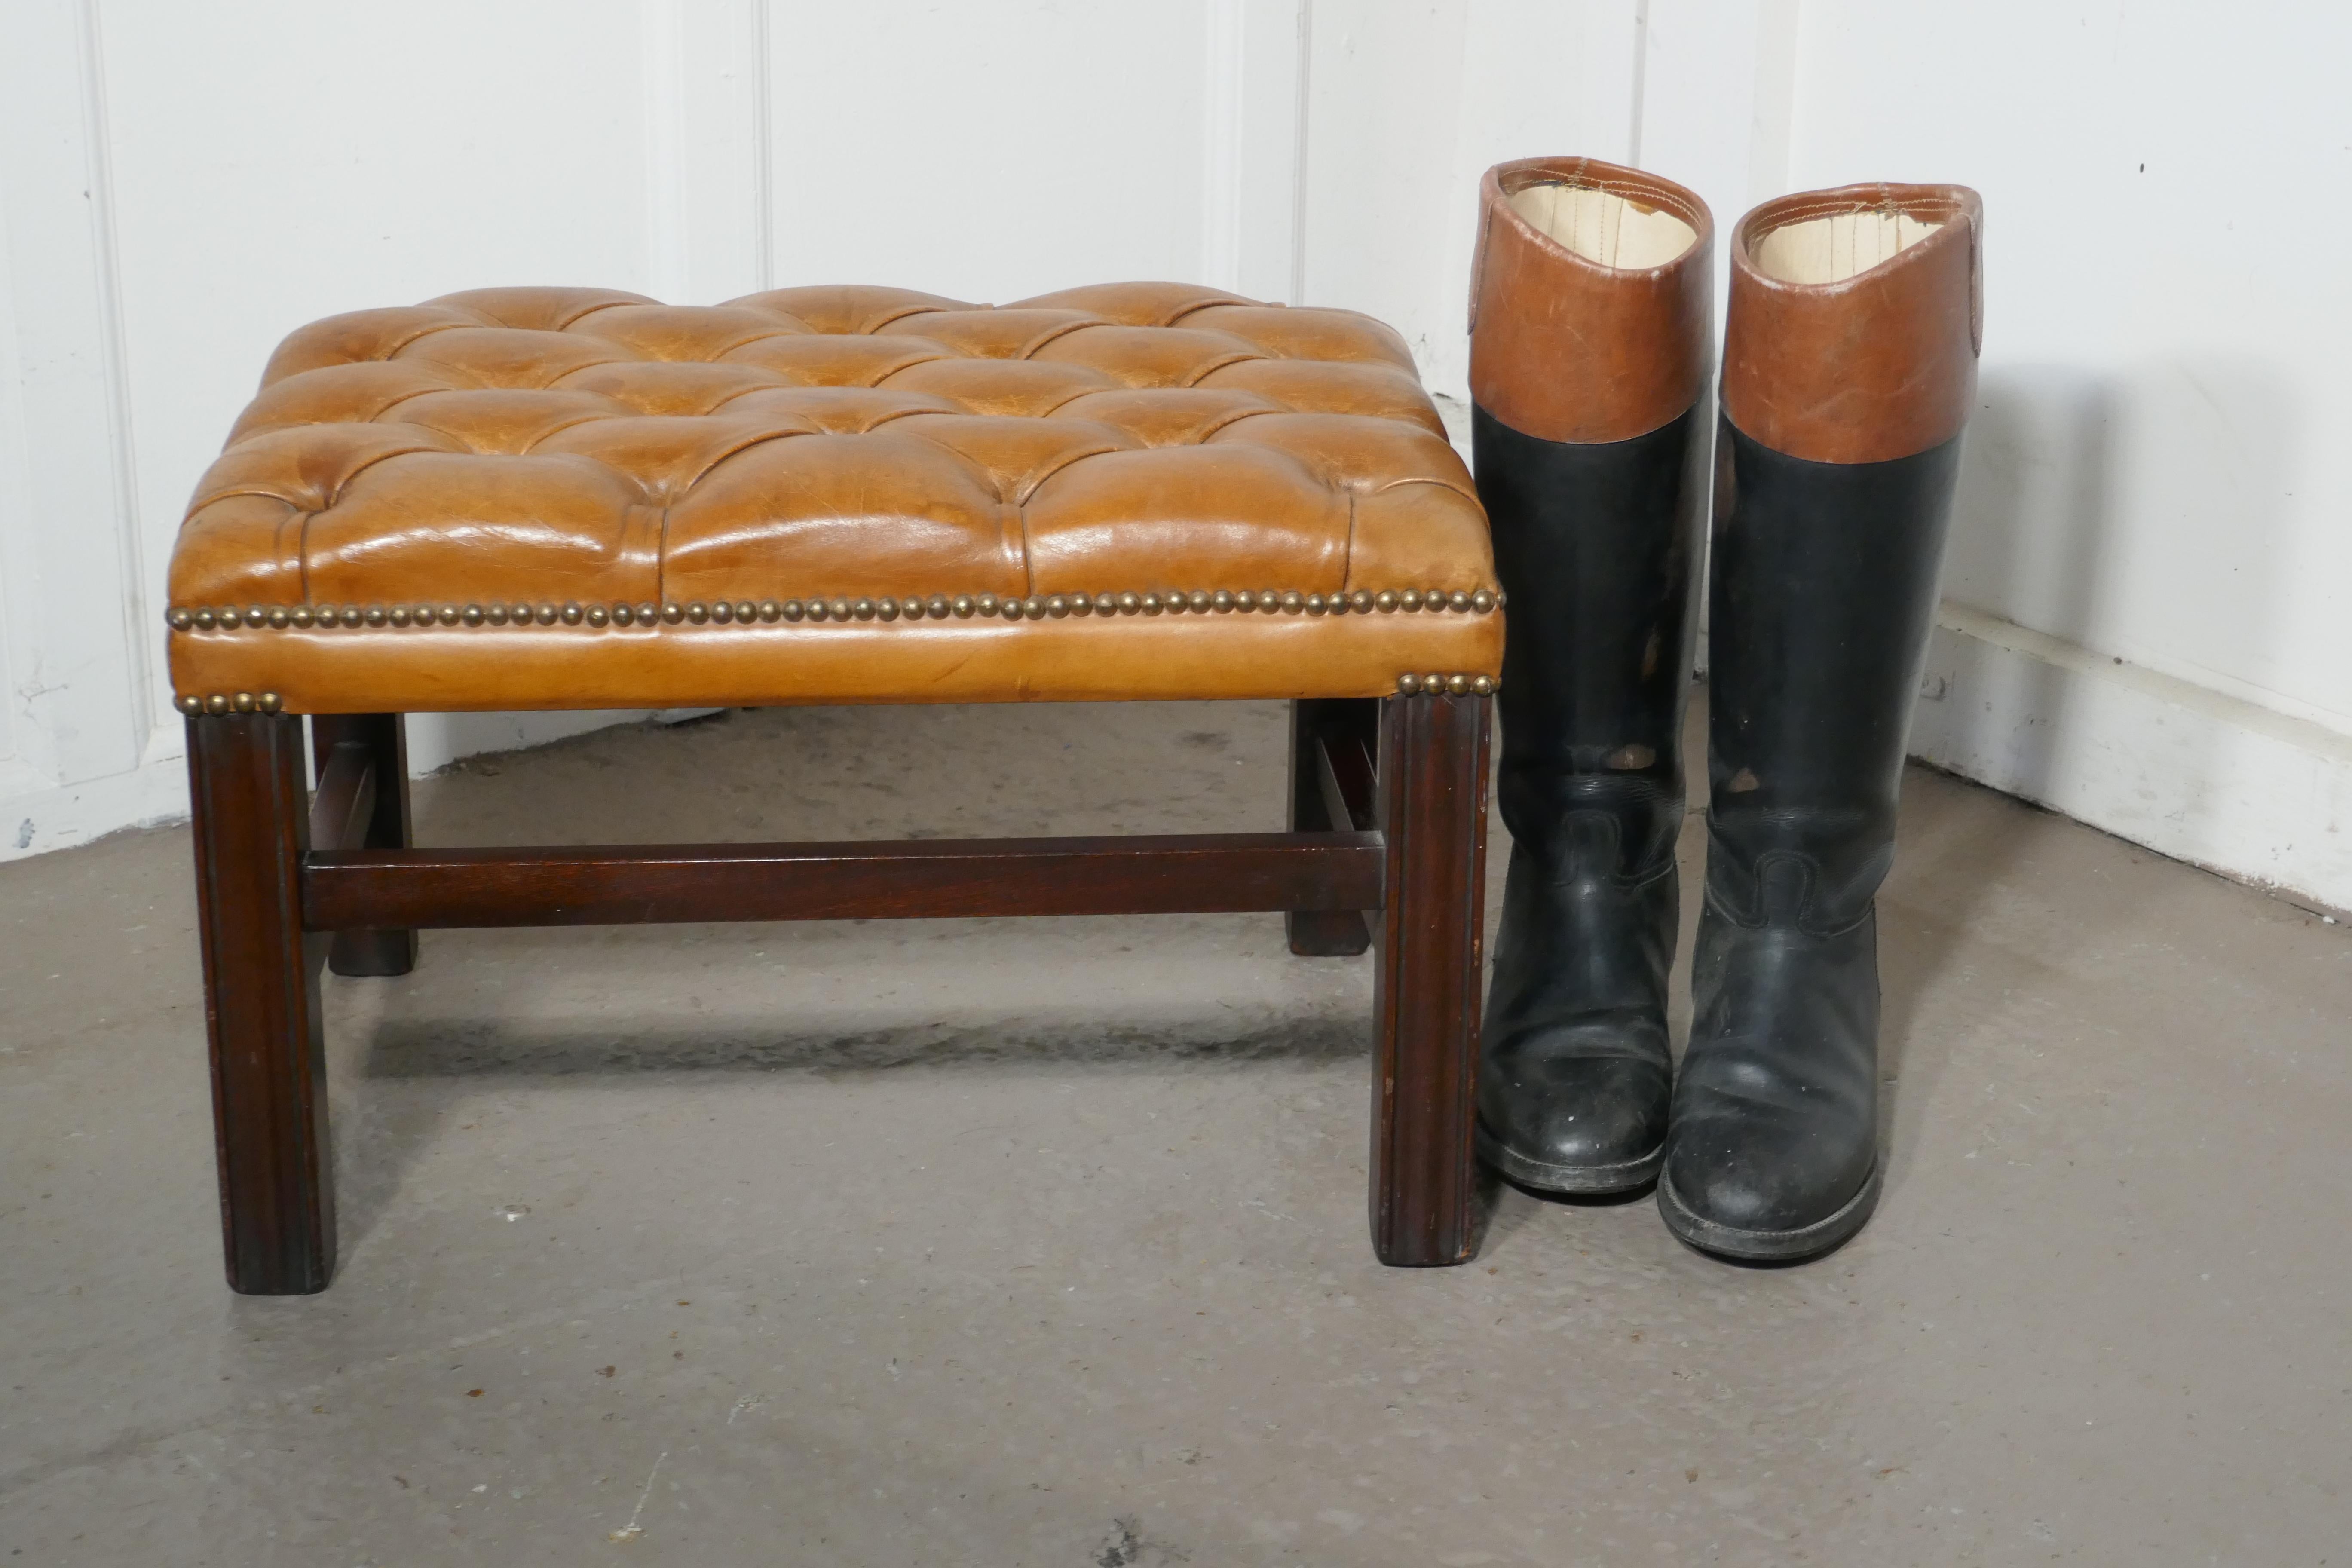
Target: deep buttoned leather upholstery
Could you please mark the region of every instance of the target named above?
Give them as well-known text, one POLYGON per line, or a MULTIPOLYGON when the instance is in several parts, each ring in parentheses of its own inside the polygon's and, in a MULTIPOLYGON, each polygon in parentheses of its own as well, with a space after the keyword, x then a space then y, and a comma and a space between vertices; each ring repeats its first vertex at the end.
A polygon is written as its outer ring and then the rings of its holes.
POLYGON ((1495 677, 1502 635, 1484 512, 1395 332, 1352 311, 1269 307, 1196 286, 1140 283, 1086 288, 993 308, 885 288, 803 287, 696 309, 591 289, 499 289, 328 319, 289 337, 191 504, 171 566, 172 674, 183 708, 239 698, 300 712, 823 702, 1385 695, 1406 676, 1495 677))

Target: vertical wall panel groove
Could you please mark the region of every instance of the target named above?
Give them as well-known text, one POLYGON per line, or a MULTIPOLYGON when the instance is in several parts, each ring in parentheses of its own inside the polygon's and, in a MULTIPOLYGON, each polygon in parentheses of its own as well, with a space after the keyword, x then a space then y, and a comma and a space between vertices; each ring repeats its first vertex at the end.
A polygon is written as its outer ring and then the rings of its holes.
POLYGON ((155 760, 160 740, 163 757, 177 753, 182 726, 160 700, 164 678, 151 611, 153 600, 138 498, 136 461, 110 153, 110 127, 99 0, 81 0, 77 16, 89 205, 112 461, 109 476, 121 572, 121 616, 128 681, 124 714, 131 754, 142 762, 155 760))

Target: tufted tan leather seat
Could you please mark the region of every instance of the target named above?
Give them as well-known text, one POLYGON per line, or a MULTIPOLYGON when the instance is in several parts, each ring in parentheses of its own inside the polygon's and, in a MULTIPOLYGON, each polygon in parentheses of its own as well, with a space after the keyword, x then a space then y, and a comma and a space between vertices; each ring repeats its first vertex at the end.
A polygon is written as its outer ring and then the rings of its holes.
POLYGON ((1196 286, 1138 283, 1078 289, 993 308, 884 287, 788 288, 705 309, 591 289, 499 289, 330 318, 290 335, 192 500, 171 565, 171 670, 183 710, 340 712, 885 701, 1380 696, 1443 678, 1454 691, 1492 689, 1502 634, 1484 512, 1395 332, 1352 311, 1269 307, 1196 286))

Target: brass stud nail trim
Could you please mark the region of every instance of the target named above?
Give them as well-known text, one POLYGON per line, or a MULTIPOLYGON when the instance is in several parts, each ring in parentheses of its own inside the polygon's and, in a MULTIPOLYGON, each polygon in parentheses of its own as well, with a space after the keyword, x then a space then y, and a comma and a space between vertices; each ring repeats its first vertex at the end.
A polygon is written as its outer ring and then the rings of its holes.
POLYGON ((172 631, 383 627, 585 626, 776 624, 799 622, 1002 618, 1012 620, 1168 614, 1256 613, 1313 616, 1426 611, 1486 615, 1504 606, 1505 595, 1497 587, 1472 590, 1359 590, 1329 594, 1274 590, 1178 590, 1016 596, 945 595, 793 600, 592 604, 345 605, 171 606, 164 615, 172 631))

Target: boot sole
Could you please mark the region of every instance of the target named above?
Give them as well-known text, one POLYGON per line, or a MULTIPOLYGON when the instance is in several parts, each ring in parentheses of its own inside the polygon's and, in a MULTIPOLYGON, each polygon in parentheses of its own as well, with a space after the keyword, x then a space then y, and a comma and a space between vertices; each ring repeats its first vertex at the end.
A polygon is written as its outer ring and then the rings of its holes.
POLYGON ((1795 1229, 1774 1231, 1741 1229, 1708 1220, 1692 1211, 1679 1199, 1670 1177, 1662 1176, 1656 1191, 1662 1220, 1677 1238, 1704 1253, 1740 1261, 1794 1262, 1819 1257, 1837 1248, 1863 1228, 1874 1212, 1882 1187, 1882 1168, 1874 1163, 1860 1191, 1835 1213, 1811 1225, 1795 1229))
POLYGON ((1617 1194, 1639 1189, 1656 1178, 1664 1160, 1664 1144, 1636 1160, 1606 1165, 1567 1165, 1535 1160, 1517 1152, 1492 1136, 1481 1121, 1475 1128, 1475 1148, 1480 1159, 1517 1185, 1546 1193, 1584 1196, 1617 1194))

